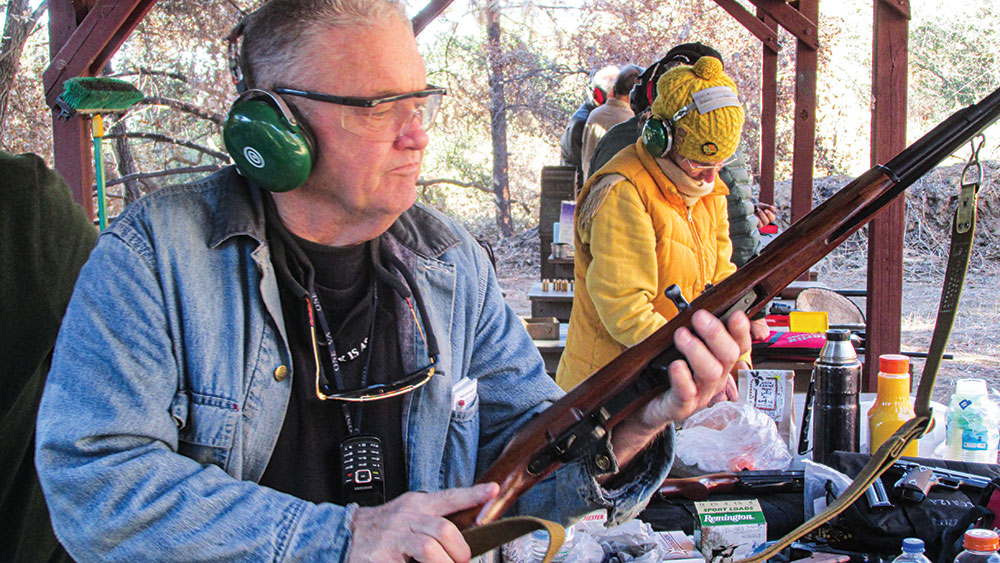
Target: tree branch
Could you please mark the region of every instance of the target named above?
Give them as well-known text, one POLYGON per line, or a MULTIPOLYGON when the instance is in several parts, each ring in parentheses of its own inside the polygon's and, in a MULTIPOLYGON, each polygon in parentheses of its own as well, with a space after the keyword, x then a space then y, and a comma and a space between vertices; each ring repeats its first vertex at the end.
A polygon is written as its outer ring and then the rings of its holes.
MULTIPOLYGON (((442 179, 420 180, 417 181, 417 186, 426 187, 438 184, 448 184, 463 187, 476 189, 495 197, 496 195, 494 191, 477 182, 465 182, 457 180, 441 178, 442 179)), ((531 215, 531 210, 525 203, 519 200, 511 199, 511 203, 519 206, 527 215, 531 215)))
POLYGON ((156 70, 140 67, 138 70, 126 71, 109 75, 111 77, 142 76, 160 76, 170 78, 185 83, 190 82, 186 75, 179 73, 168 71, 156 70))
POLYGON ((153 172, 129 174, 106 182, 106 186, 112 186, 134 180, 188 173, 213 172, 220 170, 221 166, 206 165, 201 166, 178 168, 153 172))
POLYGON ((151 140, 181 146, 195 150, 213 157, 228 163, 231 160, 228 154, 210 149, 192 142, 178 139, 160 134, 145 132, 127 132, 123 133, 112 133, 105 136, 106 139, 127 138, 138 138, 151 140))
POLYGON ((531 78, 548 75, 553 77, 570 75, 579 73, 573 70, 564 65, 549 65, 551 66, 534 68, 520 74, 514 75, 506 75, 503 80, 508 83, 516 83, 531 78))
POLYGON ((193 104, 161 96, 144 97, 138 104, 143 105, 153 105, 164 106, 194 115, 212 122, 221 127, 226 119, 221 115, 209 112, 193 104))
POLYGON ((422 180, 418 180, 416 184, 423 187, 427 187, 438 184, 448 184, 461 187, 472 188, 482 191, 494 196, 494 192, 489 188, 478 182, 465 182, 458 180, 442 178, 440 179, 422 180))
POLYGON ((38 22, 47 9, 48 0, 44 0, 34 11, 31 16, 31 28, 33 28, 38 22))

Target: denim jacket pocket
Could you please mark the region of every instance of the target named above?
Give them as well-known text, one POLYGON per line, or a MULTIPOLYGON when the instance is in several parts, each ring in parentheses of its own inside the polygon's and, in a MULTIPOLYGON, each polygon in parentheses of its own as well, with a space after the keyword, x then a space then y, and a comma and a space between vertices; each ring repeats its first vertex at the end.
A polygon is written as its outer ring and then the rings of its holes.
POLYGON ((182 454, 204 463, 210 463, 224 467, 236 433, 240 414, 238 404, 229 399, 191 392, 179 392, 171 406, 171 414, 178 425, 179 450, 182 454), (185 419, 180 417, 186 413, 185 419), (183 396, 187 398, 186 405, 183 396))
POLYGON ((446 450, 450 453, 443 459, 441 477, 443 488, 470 486, 474 480, 479 441, 479 399, 474 384, 470 392, 463 393, 461 397, 454 398, 446 441, 446 450))

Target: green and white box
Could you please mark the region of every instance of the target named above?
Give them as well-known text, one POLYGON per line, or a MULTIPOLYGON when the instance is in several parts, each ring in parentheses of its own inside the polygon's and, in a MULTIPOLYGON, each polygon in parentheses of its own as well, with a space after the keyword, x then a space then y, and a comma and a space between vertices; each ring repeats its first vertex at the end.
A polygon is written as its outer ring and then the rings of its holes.
POLYGON ((706 563, 728 563, 746 558, 758 550, 766 541, 767 532, 765 519, 759 503, 755 498, 748 500, 716 501, 705 501, 695 502, 697 517, 694 533, 695 542, 705 559, 706 563))

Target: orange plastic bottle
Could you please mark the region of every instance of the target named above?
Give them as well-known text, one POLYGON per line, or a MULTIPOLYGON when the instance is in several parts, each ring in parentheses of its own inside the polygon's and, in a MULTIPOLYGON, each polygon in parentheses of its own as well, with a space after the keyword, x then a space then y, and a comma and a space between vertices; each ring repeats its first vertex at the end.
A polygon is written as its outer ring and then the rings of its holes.
POLYGON ((983 529, 973 529, 965 532, 963 544, 965 550, 958 554, 954 560, 954 563, 995 563, 1000 562, 1000 557, 997 553, 998 548, 1000 548, 1000 540, 996 531, 983 529))
MULTIPOLYGON (((877 396, 874 404, 868 412, 869 434, 869 453, 874 453, 905 422, 914 416, 914 410, 910 392, 909 357, 896 354, 886 354, 879 357, 879 370, 877 384, 877 396)), ((901 454, 908 457, 918 455, 917 440, 912 440, 901 454)))

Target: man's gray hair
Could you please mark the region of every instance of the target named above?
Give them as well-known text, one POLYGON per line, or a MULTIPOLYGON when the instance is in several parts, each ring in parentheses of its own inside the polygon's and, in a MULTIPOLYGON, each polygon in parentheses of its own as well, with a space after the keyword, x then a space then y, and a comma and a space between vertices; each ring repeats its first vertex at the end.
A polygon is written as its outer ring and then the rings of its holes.
MULTIPOLYGON (((248 88, 270 88, 293 79, 308 67, 305 46, 318 37, 340 27, 356 25, 373 25, 395 16, 412 29, 403 4, 398 0, 270 0, 246 18, 241 49, 241 65, 248 88)), ((298 85, 289 83, 281 85, 298 85)))

